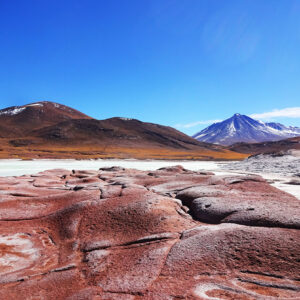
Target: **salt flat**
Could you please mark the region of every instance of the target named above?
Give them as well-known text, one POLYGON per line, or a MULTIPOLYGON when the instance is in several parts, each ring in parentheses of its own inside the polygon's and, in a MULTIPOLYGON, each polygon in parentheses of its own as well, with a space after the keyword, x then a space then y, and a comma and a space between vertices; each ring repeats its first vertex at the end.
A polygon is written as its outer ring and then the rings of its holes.
POLYGON ((103 167, 120 166, 126 168, 132 168, 140 170, 155 170, 164 167, 177 165, 181 165, 185 168, 193 171, 200 170, 206 170, 215 171, 220 169, 218 162, 212 161, 175 161, 153 160, 101 160, 103 159, 95 160, 61 160, 63 159, 53 160, 42 159, 40 160, 27 160, 8 159, 6 160, 0 160, 0 176, 16 176, 27 175, 50 169, 62 168, 70 170, 74 169, 78 170, 96 170, 103 167))
MULTIPOLYGON (((300 189, 299 185, 294 185, 286 184, 292 177, 292 173, 286 170, 285 165, 282 167, 278 167, 279 159, 274 160, 275 166, 274 171, 270 166, 270 159, 269 161, 268 167, 263 168, 261 162, 246 160, 242 162, 228 162, 206 161, 176 161, 154 160, 101 160, 103 159, 95 160, 58 160, 43 159, 39 160, 27 160, 7 159, 5 160, 0 160, 0 176, 18 176, 34 174, 45 170, 61 168, 71 170, 96 170, 103 167, 120 166, 126 168, 132 168, 140 170, 155 170, 164 167, 177 165, 181 165, 185 168, 191 170, 196 171, 200 170, 211 171, 218 175, 243 174, 258 174, 270 181, 272 185, 293 195, 300 199, 300 189), (255 166, 261 166, 258 168, 255 166)), ((292 165, 297 165, 298 161, 293 161, 292 165)), ((285 157, 283 162, 286 162, 285 157)))

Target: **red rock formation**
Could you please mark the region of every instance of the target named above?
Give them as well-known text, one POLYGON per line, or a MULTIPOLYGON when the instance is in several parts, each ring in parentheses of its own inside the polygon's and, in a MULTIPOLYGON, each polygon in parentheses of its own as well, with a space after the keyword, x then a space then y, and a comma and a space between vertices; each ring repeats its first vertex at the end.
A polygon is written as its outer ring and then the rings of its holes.
POLYGON ((0 178, 0 299, 199 299, 298 299, 300 290, 299 261, 300 257, 299 212, 299 199, 274 188, 258 176, 219 177, 209 173, 192 172, 179 167, 165 168, 152 172, 145 172, 114 167, 97 171, 82 171, 52 170, 29 176, 0 178))

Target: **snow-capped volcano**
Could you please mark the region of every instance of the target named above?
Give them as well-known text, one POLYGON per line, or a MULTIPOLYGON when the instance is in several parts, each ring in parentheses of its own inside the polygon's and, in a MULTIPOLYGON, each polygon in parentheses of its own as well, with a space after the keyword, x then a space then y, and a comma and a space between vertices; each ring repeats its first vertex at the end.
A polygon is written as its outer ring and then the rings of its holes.
POLYGON ((232 117, 221 122, 215 123, 199 132, 192 137, 200 141, 224 145, 229 145, 240 142, 250 143, 279 140, 300 135, 300 128, 296 127, 287 127, 279 123, 265 123, 261 121, 253 119, 245 115, 235 114, 232 117))

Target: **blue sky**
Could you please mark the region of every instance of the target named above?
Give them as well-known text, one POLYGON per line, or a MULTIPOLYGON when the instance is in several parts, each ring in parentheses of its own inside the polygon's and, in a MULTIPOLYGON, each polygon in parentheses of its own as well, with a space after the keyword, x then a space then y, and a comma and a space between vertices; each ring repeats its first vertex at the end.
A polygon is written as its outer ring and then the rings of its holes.
POLYGON ((188 134, 192 134, 207 126, 210 120, 222 120, 237 112, 248 115, 259 114, 260 118, 280 121, 287 125, 300 125, 300 1, 286 0, 136 0, 42 0, 0 0, 0 108, 43 100, 55 101, 71 106, 99 119, 117 116, 129 117, 176 127, 188 134))

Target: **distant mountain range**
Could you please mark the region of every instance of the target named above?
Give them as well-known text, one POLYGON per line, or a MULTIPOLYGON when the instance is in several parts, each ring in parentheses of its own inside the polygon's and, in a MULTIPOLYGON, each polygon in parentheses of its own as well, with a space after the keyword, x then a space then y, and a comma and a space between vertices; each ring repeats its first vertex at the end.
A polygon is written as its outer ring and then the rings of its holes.
POLYGON ((265 123, 261 121, 255 120, 245 115, 235 114, 232 117, 221 122, 215 123, 192 136, 199 141, 223 145, 231 145, 237 143, 255 143, 269 141, 276 141, 297 136, 300 136, 300 128, 296 127, 288 127, 281 124, 272 122, 270 123, 265 123))
POLYGON ((241 153, 245 153, 254 155, 257 154, 271 154, 280 155, 289 151, 290 150, 296 150, 300 151, 300 136, 295 137, 282 140, 257 143, 236 143, 228 147, 230 150, 241 153))
POLYGON ((156 124, 143 122, 135 119, 121 118, 116 117, 104 120, 96 120, 74 109, 64 105, 46 101, 20 106, 14 106, 0 110, 0 158, 122 158, 152 158, 175 159, 242 159, 246 155, 233 152, 221 146, 198 141, 173 128, 156 124))

